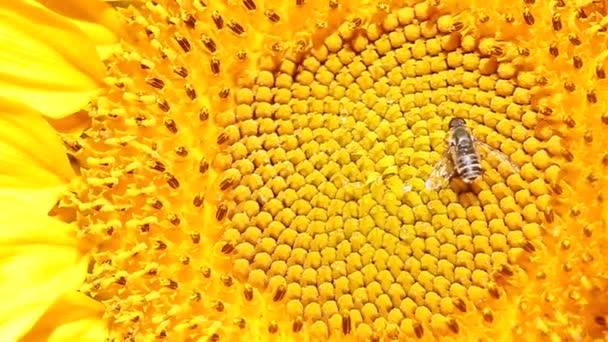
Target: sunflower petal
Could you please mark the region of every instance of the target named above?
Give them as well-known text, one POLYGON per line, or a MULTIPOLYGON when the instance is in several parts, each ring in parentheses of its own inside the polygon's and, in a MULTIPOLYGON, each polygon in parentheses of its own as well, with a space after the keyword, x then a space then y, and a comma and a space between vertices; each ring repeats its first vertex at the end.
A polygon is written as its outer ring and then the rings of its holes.
POLYGON ((15 340, 31 329, 38 319, 61 294, 75 290, 81 285, 86 273, 87 260, 78 246, 74 227, 44 215, 31 215, 27 208, 6 203, 0 213, 0 303, 0 336, 5 340, 15 340))
POLYGON ((38 0, 38 2, 61 15, 68 18, 99 45, 110 44, 117 41, 117 36, 121 31, 121 27, 114 11, 105 2, 96 0, 38 0))
POLYGON ((24 0, 0 1, 0 45, 4 48, 0 49, 0 96, 9 97, 28 104, 43 114, 55 118, 63 117, 83 108, 97 91, 104 74, 104 69, 93 43, 75 24, 39 4, 24 0))
POLYGON ((108 334, 107 326, 102 317, 105 308, 102 304, 79 292, 71 291, 58 298, 57 300, 41 318, 28 334, 21 340, 22 342, 35 341, 59 342, 84 341, 105 341, 108 334))
MULTIPOLYGON (((13 191, 20 189, 31 191, 47 189, 46 194, 57 191, 57 187, 65 184, 74 176, 74 172, 70 164, 59 138, 48 122, 32 109, 17 102, 6 99, 0 98, 0 144, 0 195, 9 194, 13 191)), ((41 199, 32 199, 34 202, 41 199)))

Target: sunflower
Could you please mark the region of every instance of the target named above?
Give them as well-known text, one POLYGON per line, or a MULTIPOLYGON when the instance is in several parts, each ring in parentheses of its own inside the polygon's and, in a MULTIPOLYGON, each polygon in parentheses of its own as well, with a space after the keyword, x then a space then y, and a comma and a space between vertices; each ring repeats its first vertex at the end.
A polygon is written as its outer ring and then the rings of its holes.
MULTIPOLYGON (((602 1, 330 1, 300 0, 287 2, 179 0, 115 1, 110 9, 91 1, 76 7, 49 0, 3 5, 14 20, 28 38, 43 25, 56 28, 48 37, 50 44, 25 46, 30 52, 42 49, 62 58, 12 58, 6 73, 7 126, 4 145, 23 154, 2 154, 2 170, 10 179, 4 187, 7 224, 23 226, 18 232, 70 250, 52 275, 68 272, 74 277, 47 291, 56 295, 32 306, 14 304, 33 318, 18 324, 5 320, 17 337, 42 331, 103 338, 96 305, 101 305, 110 340, 216 341, 221 340, 454 340, 469 341, 552 340, 606 340, 608 265, 603 257, 608 213, 605 207, 608 155, 602 143, 608 120, 603 97, 606 93, 606 3, 602 1), (507 156, 518 169, 483 158, 483 177, 470 185, 455 177, 447 187, 429 191, 424 183, 445 150, 451 118, 464 118, 476 138, 507 156), (9 67, 32 64, 33 74, 20 75, 9 67), (83 314, 70 315, 62 303, 73 303, 83 314), (81 266, 90 254, 89 269, 81 266)), ((46 261, 36 247, 23 282, 40 284, 34 277, 46 261)), ((22 42, 21 36, 8 36, 5 47, 22 42)))

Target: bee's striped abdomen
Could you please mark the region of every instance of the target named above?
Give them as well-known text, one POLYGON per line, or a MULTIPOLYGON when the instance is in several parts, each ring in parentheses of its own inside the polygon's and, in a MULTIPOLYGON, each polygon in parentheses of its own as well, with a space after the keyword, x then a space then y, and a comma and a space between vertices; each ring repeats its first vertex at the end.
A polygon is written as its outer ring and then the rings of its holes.
POLYGON ((458 127, 453 129, 452 134, 454 150, 453 155, 453 162, 456 170, 461 179, 466 183, 470 183, 482 175, 482 169, 479 157, 474 145, 474 139, 466 127, 458 127))
POLYGON ((457 155, 455 163, 456 169, 461 179, 467 183, 473 182, 476 179, 482 175, 482 168, 478 157, 474 150, 469 153, 457 153, 457 155))

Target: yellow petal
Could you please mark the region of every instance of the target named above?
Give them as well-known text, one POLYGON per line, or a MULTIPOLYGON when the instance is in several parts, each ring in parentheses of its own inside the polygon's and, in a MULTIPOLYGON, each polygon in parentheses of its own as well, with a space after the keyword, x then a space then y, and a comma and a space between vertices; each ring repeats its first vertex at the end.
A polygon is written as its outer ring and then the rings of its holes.
POLYGON ((105 341, 108 334, 106 323, 102 318, 104 310, 104 306, 100 303, 81 293, 72 291, 65 294, 58 299, 40 319, 28 334, 21 339, 22 342, 32 342, 45 341, 49 342, 96 341, 105 341))
POLYGON ((82 109, 97 91, 104 74, 104 69, 92 41, 74 23, 38 4, 25 0, 0 1, 0 72, 0 83, 1 95, 26 103, 45 115, 55 118, 62 117, 82 109))
POLYGON ((86 272, 87 260, 78 246, 74 228, 67 224, 43 215, 32 215, 26 208, 5 203, 0 214, 0 303, 0 335, 4 341, 12 341, 24 335, 61 294, 78 289, 84 279, 86 272))
POLYGON ((117 39, 116 34, 121 33, 121 27, 114 11, 105 2, 97 0, 38 0, 38 2, 61 15, 69 19, 99 45, 114 43, 117 39))
POLYGON ((62 188, 71 178, 75 176, 60 140, 50 125, 40 115, 30 108, 14 101, 0 98, 0 150, 0 203, 19 199, 30 204, 32 208, 37 208, 39 213, 47 213, 55 203, 62 188))

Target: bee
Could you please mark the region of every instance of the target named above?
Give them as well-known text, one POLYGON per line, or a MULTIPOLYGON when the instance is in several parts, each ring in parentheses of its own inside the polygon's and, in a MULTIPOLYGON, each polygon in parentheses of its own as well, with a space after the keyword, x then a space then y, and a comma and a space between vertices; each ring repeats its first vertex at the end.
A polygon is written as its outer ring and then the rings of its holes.
POLYGON ((513 172, 519 172, 519 168, 507 155, 476 139, 468 128, 464 119, 460 118, 453 118, 449 124, 449 134, 448 147, 441 158, 435 165, 428 178, 425 183, 426 188, 430 190, 436 190, 446 186, 453 177, 457 175, 468 185, 476 180, 482 175, 483 171, 481 164, 481 155, 485 158, 492 156, 502 163, 507 163, 513 172))

